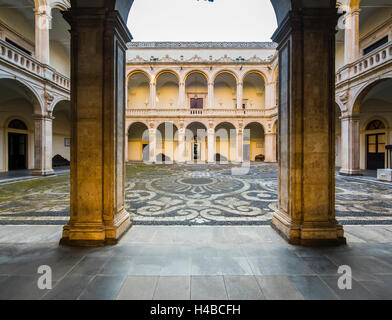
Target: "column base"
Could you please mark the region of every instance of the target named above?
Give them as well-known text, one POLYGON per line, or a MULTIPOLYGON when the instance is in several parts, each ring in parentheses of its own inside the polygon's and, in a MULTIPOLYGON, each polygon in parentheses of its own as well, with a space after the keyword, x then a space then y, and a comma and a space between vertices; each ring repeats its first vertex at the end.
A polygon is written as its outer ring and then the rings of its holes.
POLYGON ((344 231, 342 226, 335 221, 333 222, 318 222, 306 223, 301 225, 294 222, 283 213, 279 211, 276 211, 271 222, 271 227, 283 238, 290 244, 315 247, 345 245, 347 240, 344 236, 344 231))
POLYGON ((342 169, 339 171, 339 175, 346 176, 362 176, 361 170, 357 169, 356 170, 348 169, 342 169))
POLYGON ((46 176, 55 175, 55 173, 53 169, 42 170, 40 169, 34 169, 32 173, 30 173, 34 176, 46 176))
POLYGON ((114 245, 118 243, 121 238, 132 226, 129 214, 124 210, 117 214, 115 220, 112 225, 106 225, 99 223, 85 223, 71 222, 63 227, 62 239, 60 241, 60 245, 84 247, 94 247, 110 245, 114 245))

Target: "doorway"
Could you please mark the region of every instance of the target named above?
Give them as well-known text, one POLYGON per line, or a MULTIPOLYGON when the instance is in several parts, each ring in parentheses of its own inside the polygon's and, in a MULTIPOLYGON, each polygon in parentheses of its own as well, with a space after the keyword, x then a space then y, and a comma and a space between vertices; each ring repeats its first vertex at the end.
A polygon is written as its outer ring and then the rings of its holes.
POLYGON ((8 153, 9 155, 8 160, 9 170, 18 170, 27 169, 27 155, 26 157, 27 149, 27 135, 25 134, 9 132, 8 135, 8 153))
POLYGON ((385 133, 379 133, 375 134, 369 134, 366 136, 367 148, 367 169, 372 170, 380 169, 384 168, 385 164, 385 137, 386 139, 385 133))

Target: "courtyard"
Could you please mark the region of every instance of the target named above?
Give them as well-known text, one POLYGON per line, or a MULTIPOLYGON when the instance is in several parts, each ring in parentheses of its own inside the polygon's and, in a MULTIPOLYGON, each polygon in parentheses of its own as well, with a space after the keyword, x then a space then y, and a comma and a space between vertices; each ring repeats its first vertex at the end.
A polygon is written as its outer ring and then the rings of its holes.
MULTIPOLYGON (((277 209, 278 170, 276 164, 252 163, 247 174, 240 175, 232 174, 239 165, 229 164, 214 165, 196 164, 155 164, 129 163, 126 168, 126 179, 125 188, 126 206, 134 225, 189 225, 193 226, 204 225, 269 225, 273 212, 277 209)), ((4 179, 0 180, 0 224, 7 225, 65 225, 69 218, 69 172, 61 171, 55 176, 36 178, 28 177, 22 180, 4 179)), ((392 224, 392 184, 379 181, 370 175, 351 177, 336 175, 336 218, 342 225, 385 225, 392 224)))

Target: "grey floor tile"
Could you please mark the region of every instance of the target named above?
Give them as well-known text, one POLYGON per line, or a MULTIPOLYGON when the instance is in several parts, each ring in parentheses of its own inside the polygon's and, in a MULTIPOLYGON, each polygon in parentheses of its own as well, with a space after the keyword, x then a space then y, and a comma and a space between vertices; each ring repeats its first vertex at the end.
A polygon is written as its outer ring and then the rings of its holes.
POLYGON ((190 276, 172 277, 161 276, 158 281, 154 294, 153 299, 156 300, 190 300, 190 276))
MULTIPOLYGON (((0 300, 37 300, 41 298, 45 294, 48 292, 48 289, 39 290, 38 284, 38 280, 39 276, 24 276, 14 275, 12 276, 5 277, 2 279, 0 279, 0 300)), ((52 287, 53 285, 56 283, 52 283, 52 287)))
POLYGON ((132 262, 132 258, 128 257, 111 257, 103 266, 101 270, 100 269, 99 274, 104 275, 128 275, 132 262))
POLYGON ((224 276, 191 276, 191 300, 226 300, 228 299, 223 277, 224 276))
POLYGON ((221 264, 221 269, 222 275, 253 275, 252 269, 249 263, 247 258, 229 257, 225 258, 222 258, 220 262, 221 264))
POLYGON ((159 276, 162 270, 165 266, 167 262, 165 258, 160 256, 141 256, 137 257, 133 257, 130 267, 128 271, 128 275, 133 276, 159 276))
POLYGON ((189 276, 191 273, 191 258, 189 257, 184 258, 182 257, 168 257, 165 261, 165 263, 161 270, 160 275, 163 276, 189 276))
POLYGON ((378 275, 375 280, 364 281, 360 281, 360 284, 363 286, 375 296, 379 299, 381 299, 392 300, 392 276, 388 275, 378 275))
POLYGON ((352 288, 343 290, 338 288, 338 280, 340 276, 336 275, 337 276, 319 276, 334 292, 340 299, 345 300, 368 300, 375 299, 375 296, 368 291, 365 287, 361 285, 361 283, 356 281, 352 278, 352 288))
POLYGON ((224 279, 228 297, 228 299, 233 300, 264 300, 265 298, 259 286, 255 277, 253 276, 224 276, 224 279))
POLYGON ((77 264, 75 266, 71 271, 71 274, 88 275, 94 275, 98 274, 105 264, 106 262, 110 260, 110 258, 108 257, 92 257, 86 256, 77 264))
POLYGON ((222 260, 221 258, 209 257, 196 257, 198 258, 193 257, 191 261, 191 274, 192 276, 203 275, 207 276, 222 275, 222 260))
POLYGON ((91 281, 86 288, 78 298, 80 300, 112 300, 116 298, 122 285, 124 281, 125 277, 124 275, 119 275, 115 276, 111 275, 107 276, 108 275, 96 275, 91 281))
POLYGON ((63 279, 51 290, 43 296, 43 299, 48 300, 76 300, 85 289, 93 278, 93 276, 89 275, 73 274, 69 274, 63 279))
POLYGON ((294 287, 303 295, 305 299, 314 300, 336 300, 337 298, 332 289, 331 289, 317 276, 304 276, 297 275, 293 276, 288 276, 288 279, 292 282, 294 287))
POLYGON ((254 275, 300 275, 315 274, 306 264, 302 259, 294 255, 279 255, 277 256, 267 256, 260 258, 249 258, 248 260, 252 268, 254 275))
POLYGON ((148 276, 128 276, 125 280, 121 288, 117 297, 118 300, 152 300, 156 287, 159 277, 155 276, 150 277, 148 276))
POLYGON ((266 299, 273 300, 303 300, 304 298, 302 294, 294 287, 292 283, 287 276, 276 275, 268 276, 256 276, 256 278, 266 299))
POLYGON ((328 275, 337 275, 338 267, 331 260, 326 257, 322 256, 318 257, 304 257, 302 258, 305 262, 308 267, 315 273, 317 274, 328 275))

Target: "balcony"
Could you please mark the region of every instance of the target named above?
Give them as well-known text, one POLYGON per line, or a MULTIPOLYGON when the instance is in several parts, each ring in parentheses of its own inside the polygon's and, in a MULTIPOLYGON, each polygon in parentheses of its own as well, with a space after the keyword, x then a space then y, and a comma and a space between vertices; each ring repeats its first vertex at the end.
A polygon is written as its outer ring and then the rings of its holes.
POLYGON ((359 58, 358 60, 351 64, 346 65, 338 70, 336 73, 336 86, 339 86, 343 84, 348 81, 356 80, 358 78, 372 73, 381 69, 390 64, 392 65, 392 40, 384 45, 372 52, 359 58))
POLYGON ((165 108, 161 107, 149 108, 144 107, 142 108, 137 108, 127 109, 126 113, 127 117, 141 117, 145 118, 152 117, 196 117, 196 118, 205 117, 211 118, 216 117, 231 117, 235 118, 242 117, 272 117, 277 115, 277 107, 270 108, 266 109, 235 109, 231 108, 207 109, 198 109, 180 108, 182 107, 174 108, 165 108))
POLYGON ((31 75, 39 77, 42 80, 48 80, 54 83, 64 90, 69 91, 70 89, 70 79, 56 71, 55 69, 50 66, 40 63, 39 61, 27 54, 14 47, 8 43, 0 39, 0 62, 18 70, 19 72, 23 73, 27 73, 31 75))

